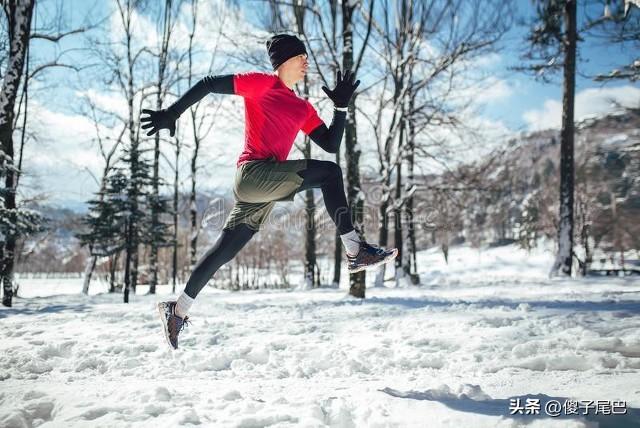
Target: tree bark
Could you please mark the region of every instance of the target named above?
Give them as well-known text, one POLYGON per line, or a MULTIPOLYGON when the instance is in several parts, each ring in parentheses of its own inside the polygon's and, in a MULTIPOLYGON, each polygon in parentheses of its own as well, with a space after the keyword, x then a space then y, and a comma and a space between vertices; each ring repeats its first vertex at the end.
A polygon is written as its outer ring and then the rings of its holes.
POLYGON ((175 161, 174 180, 173 209, 173 220, 172 265, 172 293, 175 293, 177 276, 178 262, 178 219, 179 185, 179 162, 181 145, 180 141, 176 139, 175 161))
MULTIPOLYGON (((398 250, 398 254, 394 262, 395 270, 396 286, 398 285, 398 281, 404 274, 402 267, 402 261, 404 254, 403 244, 402 223, 402 158, 399 158, 396 166, 396 176, 394 202, 394 245, 398 250)), ((405 129, 404 110, 401 117, 401 124, 399 132, 398 147, 398 153, 401 152, 405 136, 405 129)))
POLYGON ((84 276, 82 292, 83 294, 88 295, 89 287, 92 275, 94 270, 97 263, 97 256, 90 256, 90 260, 88 261, 85 269, 84 276))
MULTIPOLYGON (((150 274, 149 294, 155 294, 156 288, 158 281, 158 263, 159 241, 163 239, 164 229, 161 229, 159 217, 161 204, 160 205, 159 183, 160 179, 159 174, 160 134, 156 132, 155 137, 153 167, 151 217, 152 230, 151 235, 150 274)), ((171 32, 172 0, 165 0, 164 12, 162 24, 163 30, 161 44, 158 61, 158 75, 156 101, 156 110, 161 110, 164 99, 164 85, 167 62, 168 48, 171 32)))
POLYGON ((0 160, 0 172, 5 173, 4 206, 8 213, 8 221, 12 228, 8 230, 1 253, 2 257, 0 261, 0 280, 3 290, 3 306, 12 307, 14 264, 15 249, 18 236, 15 226, 16 220, 16 173, 14 165, 13 128, 15 102, 23 72, 30 35, 34 4, 34 0, 2 2, 2 6, 7 19, 7 27, 9 34, 9 59, 3 81, 0 96, 0 142, 3 155, 0 160))
MULTIPOLYGON (((414 220, 414 193, 415 185, 414 178, 415 156, 415 139, 416 135, 415 128, 413 121, 409 119, 407 133, 408 131, 407 142, 408 146, 407 157, 407 179, 406 188, 409 193, 405 206, 406 224, 405 226, 408 246, 405 267, 412 280, 412 284, 416 285, 419 284, 419 277, 417 273, 416 254, 417 254, 416 241, 416 234, 414 220)), ((415 94, 411 94, 409 101, 409 112, 414 111, 415 94)))
MULTIPOLYGON (((345 157, 347 169, 347 197, 353 216, 353 224, 364 240, 364 226, 363 222, 364 208, 364 199, 360 181, 359 161, 361 152, 357 144, 355 96, 349 104, 347 121, 345 127, 345 157)), ((354 65, 353 42, 353 12, 359 4, 350 2, 342 2, 343 36, 343 49, 342 62, 343 70, 352 70, 354 65)), ((355 297, 365 298, 366 286, 365 282, 366 276, 365 270, 349 276, 349 294, 355 297)))
MULTIPOLYGON (((190 266, 194 267, 197 262, 197 244, 199 229, 197 219, 196 181, 197 165, 200 143, 200 138, 197 127, 195 110, 191 108, 191 121, 193 130, 194 142, 194 147, 191 159, 191 188, 189 204, 191 227, 189 238, 190 240, 190 266)), ((193 51, 193 37, 194 39, 197 20, 197 11, 198 1, 194 0, 192 4, 192 30, 189 35, 188 56, 188 85, 191 87, 193 75, 193 61, 192 57, 193 51)))
POLYGON ((109 284, 109 292, 111 293, 115 292, 116 289, 115 284, 117 267, 120 253, 119 251, 111 256, 110 257, 109 273, 110 277, 109 284))
MULTIPOLYGON (((305 237, 305 264, 304 275, 305 287, 312 288, 318 284, 316 273, 317 260, 316 259, 316 228, 315 219, 316 207, 313 188, 305 191, 305 214, 306 218, 305 237)), ((293 5, 293 11, 297 32, 300 38, 304 38, 305 29, 304 25, 305 11, 302 2, 293 5)), ((311 159, 311 142, 309 137, 305 135, 303 152, 305 159, 311 159)), ((305 74, 303 82, 303 95, 306 100, 309 96, 309 91, 308 76, 305 74)))
MULTIPOLYGON (((334 258, 333 283, 334 286, 339 287, 340 283, 341 272, 342 256, 342 243, 339 230, 336 227, 335 235, 334 258)), ((339 149, 336 153, 335 163, 340 166, 340 154, 339 149)))
POLYGON ((576 0, 567 0, 564 7, 564 13, 565 35, 563 41, 564 59, 563 70, 564 74, 563 91, 563 107, 561 137, 560 182, 560 199, 558 239, 558 252, 550 275, 560 274, 564 276, 571 276, 572 271, 573 239, 573 230, 574 220, 573 216, 574 202, 574 119, 576 48, 577 39, 576 10, 576 0))
MULTIPOLYGON (((127 247, 126 254, 124 272, 124 288, 123 293, 124 303, 128 303, 131 284, 131 261, 132 253, 127 247)), ((131 242, 131 234, 130 219, 127 219, 126 233, 127 235, 127 242, 131 242)))
MULTIPOLYGON (((383 189, 382 199, 378 211, 379 218, 378 231, 378 245, 384 248, 388 245, 388 237, 389 233, 388 224, 389 192, 388 194, 389 182, 388 174, 382 183, 383 189)), ((384 279, 386 271, 386 264, 382 264, 378 269, 374 280, 374 287, 382 287, 384 284, 384 279)))
POLYGON ((195 266, 197 259, 197 250, 198 230, 199 232, 197 217, 196 183, 197 161, 199 146, 199 138, 194 138, 194 149, 191 160, 191 188, 189 200, 190 224, 191 229, 189 238, 190 248, 190 265, 195 266))
POLYGON ((139 190, 140 185, 137 181, 140 168, 139 161, 139 142, 136 133, 136 124, 134 118, 134 108, 133 103, 135 94, 133 81, 134 63, 131 44, 132 36, 131 23, 133 6, 129 0, 125 5, 119 5, 126 41, 127 63, 127 74, 126 93, 128 112, 128 124, 130 151, 129 155, 130 179, 128 195, 130 210, 127 221, 127 227, 125 279, 125 303, 129 302, 128 297, 130 290, 135 294, 138 276, 138 246, 139 242, 138 235, 137 219, 139 190))

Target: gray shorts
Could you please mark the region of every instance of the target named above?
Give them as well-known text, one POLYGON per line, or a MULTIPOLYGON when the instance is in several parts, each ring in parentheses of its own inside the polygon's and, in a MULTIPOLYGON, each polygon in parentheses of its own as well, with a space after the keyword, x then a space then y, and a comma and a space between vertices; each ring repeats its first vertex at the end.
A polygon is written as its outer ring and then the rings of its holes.
POLYGON ((304 179, 297 172, 306 169, 307 163, 306 159, 280 162, 270 159, 268 160, 258 160, 246 162, 238 167, 235 177, 234 190, 235 204, 225 223, 224 228, 231 228, 240 223, 244 223, 254 230, 259 230, 272 210, 276 201, 292 201, 304 179))

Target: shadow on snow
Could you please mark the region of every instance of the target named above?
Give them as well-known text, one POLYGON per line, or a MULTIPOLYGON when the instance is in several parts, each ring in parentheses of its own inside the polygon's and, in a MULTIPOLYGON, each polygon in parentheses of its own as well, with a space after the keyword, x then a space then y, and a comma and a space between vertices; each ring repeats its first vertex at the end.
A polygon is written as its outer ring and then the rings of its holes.
MULTIPOLYGON (((567 397, 553 397, 543 394, 516 396, 503 399, 474 399, 463 394, 457 395, 439 390, 415 391, 402 392, 388 387, 378 390, 393 397, 406 399, 436 401, 453 410, 491 416, 501 416, 507 419, 517 420, 519 424, 526 424, 537 419, 562 419, 585 420, 598 423, 600 428, 627 428, 640 427, 640 409, 627 407, 626 414, 607 415, 603 414, 582 414, 585 410, 579 409, 580 414, 564 414, 564 409, 560 409, 559 416, 552 416, 545 413, 546 403, 554 400, 563 404, 567 397), (510 414, 510 399, 519 399, 522 406, 530 399, 539 400, 540 410, 538 414, 510 414)), ((593 413, 595 409, 591 408, 589 413, 593 413)))

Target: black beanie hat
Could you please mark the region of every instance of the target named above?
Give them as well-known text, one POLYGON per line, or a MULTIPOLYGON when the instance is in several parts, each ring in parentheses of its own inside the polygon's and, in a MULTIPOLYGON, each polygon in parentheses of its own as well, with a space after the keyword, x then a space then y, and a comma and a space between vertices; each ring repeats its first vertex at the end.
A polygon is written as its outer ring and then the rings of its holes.
POLYGON ((283 34, 277 34, 267 41, 266 44, 269 55, 274 71, 282 64, 292 57, 302 54, 307 54, 304 44, 299 38, 293 35, 283 34))

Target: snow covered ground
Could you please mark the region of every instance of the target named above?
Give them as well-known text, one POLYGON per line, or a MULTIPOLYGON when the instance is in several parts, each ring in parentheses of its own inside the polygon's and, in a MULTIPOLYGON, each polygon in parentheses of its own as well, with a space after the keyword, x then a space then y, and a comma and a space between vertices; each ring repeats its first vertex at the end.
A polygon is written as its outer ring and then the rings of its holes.
POLYGON ((162 336, 155 306, 165 289, 157 296, 136 295, 129 306, 122 304, 120 295, 96 294, 88 297, 68 293, 81 290, 81 282, 25 282, 20 289, 25 297, 15 299, 15 308, 0 308, 0 427, 190 426, 271 427, 407 427, 625 427, 640 426, 640 281, 637 277, 552 280, 545 278, 552 259, 549 251, 523 252, 511 246, 480 251, 454 246, 448 267, 437 250, 420 253, 422 287, 368 289, 366 301, 349 298, 345 290, 327 288, 308 291, 263 291, 235 293, 206 289, 197 300, 191 315, 193 323, 183 332, 180 351, 170 352, 162 336), (584 400, 626 401, 626 415, 584 414, 584 400), (547 416, 545 404, 557 400, 561 405, 567 400, 583 400, 578 415, 547 416), (516 401, 539 400, 539 415, 511 415, 510 406, 516 401))

